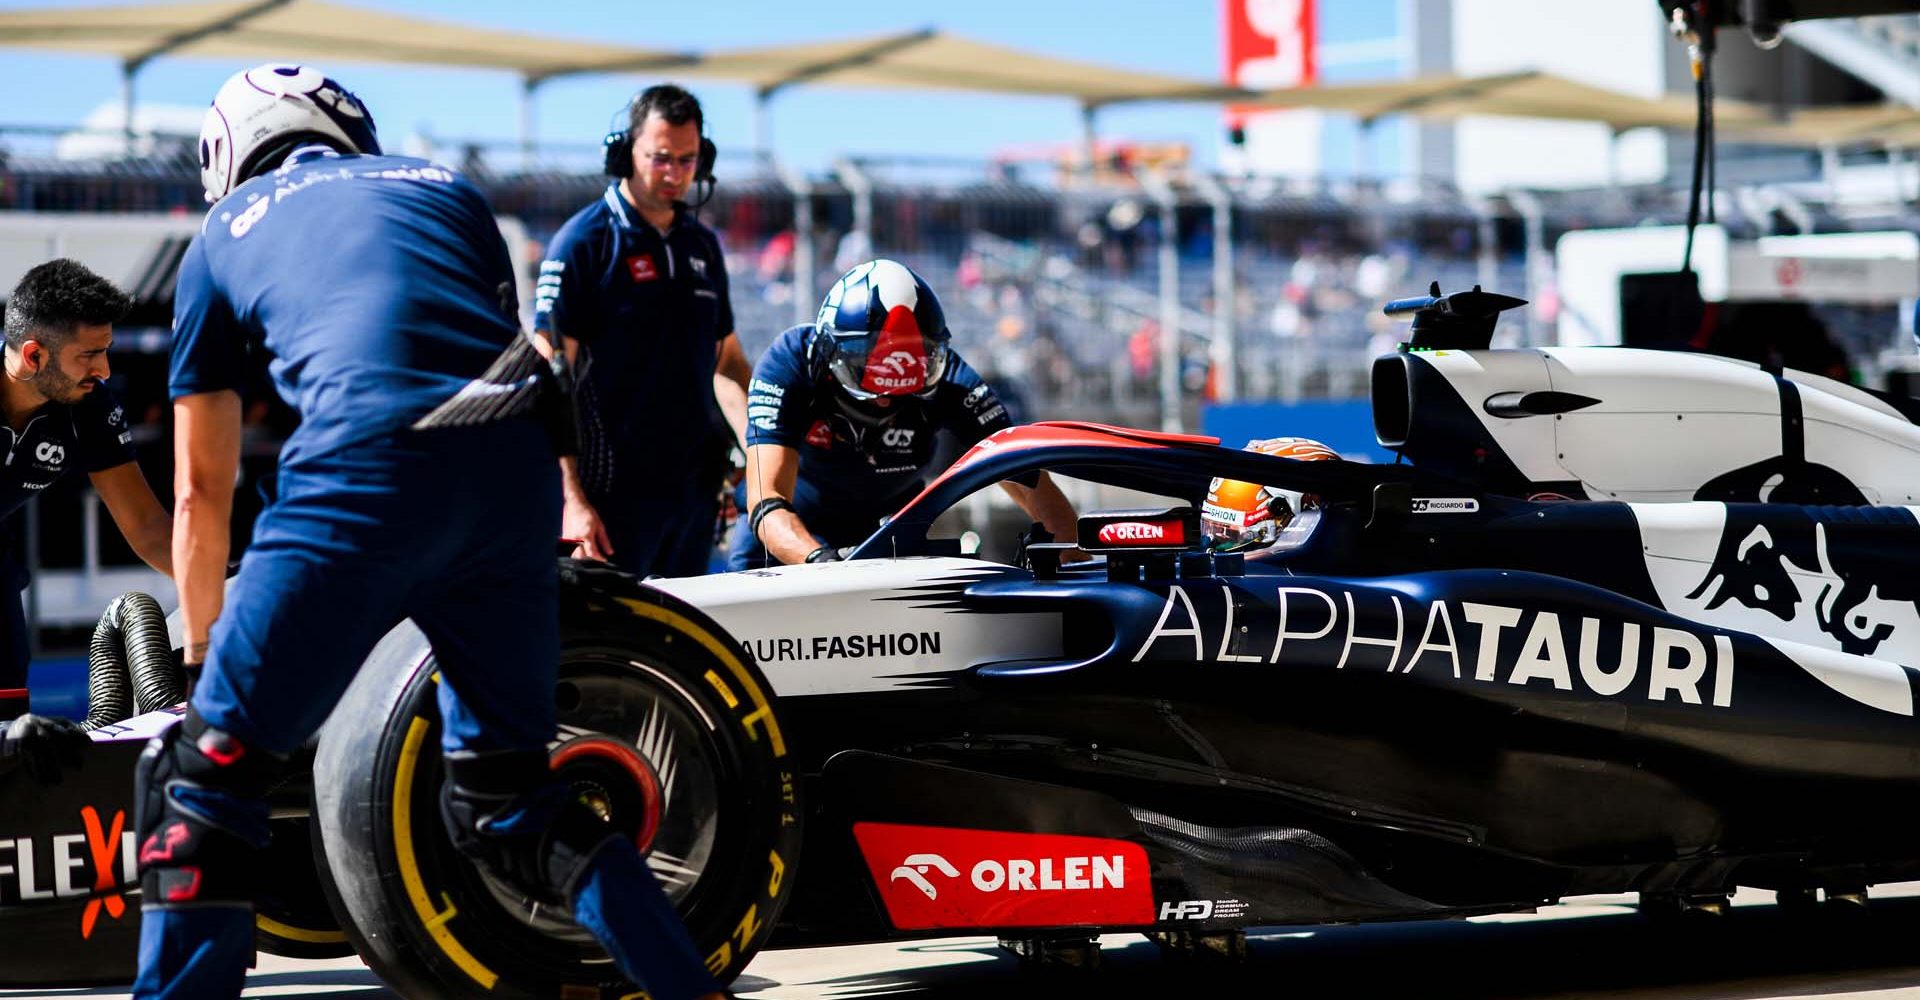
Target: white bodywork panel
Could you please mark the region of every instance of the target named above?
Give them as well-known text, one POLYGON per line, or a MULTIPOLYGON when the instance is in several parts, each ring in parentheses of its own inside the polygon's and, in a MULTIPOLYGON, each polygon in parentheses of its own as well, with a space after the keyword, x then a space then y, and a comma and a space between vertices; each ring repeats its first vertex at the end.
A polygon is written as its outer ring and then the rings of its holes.
MULTIPOLYGON (((1451 383, 1507 456, 1529 480, 1538 482, 1568 478, 1556 464, 1552 421, 1533 418, 1517 420, 1491 417, 1482 406, 1488 397, 1499 393, 1544 391, 1551 388, 1546 364, 1538 352, 1527 350, 1474 351, 1438 350, 1419 355, 1451 383)), ((1411 416, 1416 423, 1421 419, 1417 405, 1411 416)))
POLYGON ((1581 480, 1595 499, 1658 501, 1691 500, 1699 486, 1719 475, 1781 454, 1780 392, 1772 376, 1754 366, 1710 356, 1632 349, 1566 349, 1544 348, 1553 389, 1599 399, 1599 404, 1563 414, 1560 419, 1524 418, 1553 426, 1562 478, 1581 480))
POLYGON ((692 578, 651 580, 649 584, 691 603, 711 616, 751 653, 780 696, 798 696, 874 692, 926 686, 929 674, 955 673, 983 663, 1060 656, 1062 649, 1061 616, 1054 614, 974 614, 949 605, 967 582, 1017 572, 998 564, 966 558, 919 557, 786 566, 692 578))
MULTIPOLYGON (((1711 356, 1636 348, 1563 348, 1433 352, 1421 356, 1446 379, 1519 471, 1531 482, 1579 481, 1591 498, 1646 502, 1691 501, 1701 486, 1717 477, 1783 455, 1783 434, 1780 389, 1772 375, 1750 363, 1711 356), (1500 417, 1488 413, 1484 403, 1495 394, 1548 390, 1598 399, 1598 403, 1555 415, 1500 417)), ((1857 388, 1823 377, 1788 369, 1784 374, 1795 385, 1801 406, 1805 460, 1837 470, 1872 503, 1920 503, 1920 429, 1885 402, 1857 388)))

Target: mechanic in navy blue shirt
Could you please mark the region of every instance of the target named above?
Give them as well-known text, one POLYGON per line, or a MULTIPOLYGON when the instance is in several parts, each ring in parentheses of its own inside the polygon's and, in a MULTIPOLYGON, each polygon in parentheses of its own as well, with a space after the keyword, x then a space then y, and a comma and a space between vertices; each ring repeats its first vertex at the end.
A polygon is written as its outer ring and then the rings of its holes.
MULTIPOLYGON (((107 385, 112 326, 131 306, 128 297, 108 281, 71 259, 58 259, 31 268, 6 300, 4 382, 0 387, 0 404, 5 410, 4 464, 0 466, 0 518, 12 517, 29 499, 74 469, 86 473, 136 554, 159 572, 171 574, 171 520, 137 465, 124 409, 107 385)), ((25 693, 29 655, 27 624, 20 594, 29 582, 24 558, 0 540, 0 606, 4 606, 6 633, 0 656, 0 696, 25 693)))
POLYGON ((735 335, 727 272, 719 241, 685 203, 690 191, 711 181, 712 145, 702 136, 703 116, 696 98, 678 86, 660 85, 641 92, 628 106, 628 131, 609 136, 606 171, 618 179, 556 232, 541 268, 535 310, 535 328, 560 334, 581 370, 582 456, 563 460, 563 537, 579 541, 578 557, 606 560, 638 575, 687 576, 706 573, 711 553, 726 434, 743 439, 749 367, 735 335))
MULTIPOLYGON (((918 275, 897 262, 881 259, 853 267, 830 291, 814 324, 789 329, 772 344, 755 367, 749 393, 747 518, 736 524, 727 566, 730 570, 839 559, 843 549, 863 541, 922 487, 940 431, 950 431, 964 448, 1011 423, 993 389, 949 347, 950 333, 936 295, 918 275)), ((1044 472, 1031 488, 1010 482, 1001 484, 1021 507, 1058 538, 1075 537, 1075 511, 1044 472)))
POLYGON ((492 403, 496 376, 533 352, 518 329, 512 263, 487 202, 452 170, 417 159, 382 156, 369 114, 359 100, 311 67, 268 65, 236 75, 217 94, 202 131, 203 182, 214 205, 179 269, 170 385, 176 419, 177 513, 174 558, 188 662, 205 662, 184 720, 155 739, 141 758, 135 787, 143 908, 136 997, 200 999, 238 996, 252 950, 251 861, 269 842, 265 796, 285 759, 320 727, 377 640, 406 617, 430 640, 441 676, 442 815, 455 846, 516 890, 566 906, 627 974, 664 1000, 719 994, 682 925, 633 845, 547 778, 559 642, 556 561, 560 495, 553 448, 542 425, 524 412, 496 411, 463 426, 416 426, 462 398, 492 403), (280 455, 277 496, 262 513, 228 597, 222 592, 248 353, 263 349, 276 390, 302 417, 280 455))

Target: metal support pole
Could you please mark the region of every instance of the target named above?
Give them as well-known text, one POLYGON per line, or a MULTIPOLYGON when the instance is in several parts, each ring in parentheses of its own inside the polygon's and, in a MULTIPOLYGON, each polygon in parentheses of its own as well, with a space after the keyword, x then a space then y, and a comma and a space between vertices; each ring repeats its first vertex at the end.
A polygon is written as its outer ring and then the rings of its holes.
POLYGON ((1498 291, 1498 258, 1497 233, 1492 206, 1486 198, 1473 198, 1468 202, 1476 217, 1476 279, 1483 289, 1498 291))
MULTIPOLYGON (((1529 191, 1517 189, 1508 192, 1508 200, 1520 212, 1524 223, 1525 245, 1524 253, 1526 290, 1525 297, 1530 301, 1539 301, 1538 288, 1544 276, 1541 272, 1548 264, 1544 242, 1544 207, 1538 198, 1529 191)), ((1532 310, 1524 311, 1523 345, 1531 345, 1550 338, 1534 337, 1532 310)))
POLYGON ((1374 170, 1373 177, 1378 178, 1382 175, 1375 169, 1375 136, 1374 129, 1378 118, 1368 118, 1360 120, 1356 135, 1355 161, 1353 171, 1354 179, 1363 181, 1369 178, 1369 170, 1374 170))
POLYGON ((83 578, 86 592, 90 597, 96 592, 100 570, 99 495, 91 489, 86 489, 83 495, 82 511, 83 517, 83 578))
POLYGON ((1215 176, 1199 175, 1195 184, 1212 207, 1213 231, 1213 307, 1210 354, 1214 376, 1215 399, 1219 402, 1231 402, 1238 397, 1238 385, 1236 284, 1231 195, 1215 176))
POLYGON ((530 172, 535 166, 535 112, 534 103, 535 91, 540 83, 532 78, 523 76, 518 112, 518 134, 522 170, 530 172))
POLYGON ((131 62, 123 62, 121 68, 121 93, 123 113, 123 134, 126 144, 123 155, 131 158, 134 154, 134 140, 135 78, 140 66, 131 62))
POLYGON ((1177 212, 1177 198, 1165 179, 1143 174, 1141 181, 1143 188, 1158 205, 1160 226, 1158 257, 1160 313, 1158 382, 1162 430, 1178 433, 1183 430, 1181 363, 1181 346, 1177 212))
POLYGON ((852 197, 852 222, 849 237, 858 234, 865 247, 871 250, 875 247, 872 229, 873 217, 873 199, 874 187, 871 180, 855 159, 843 157, 834 162, 835 172, 852 197))
POLYGON ((812 186, 803 174, 775 163, 775 173, 794 198, 794 230, 793 293, 794 323, 803 325, 812 319, 816 264, 813 240, 812 186))
POLYGON ((1097 105, 1090 103, 1082 103, 1081 108, 1082 133, 1081 138, 1081 160, 1085 177, 1090 181, 1094 175, 1097 150, 1097 131, 1096 127, 1097 105))
POLYGON ((769 161, 772 155, 771 136, 770 102, 774 91, 762 89, 756 92, 753 106, 751 123, 753 148, 757 156, 764 162, 769 161))

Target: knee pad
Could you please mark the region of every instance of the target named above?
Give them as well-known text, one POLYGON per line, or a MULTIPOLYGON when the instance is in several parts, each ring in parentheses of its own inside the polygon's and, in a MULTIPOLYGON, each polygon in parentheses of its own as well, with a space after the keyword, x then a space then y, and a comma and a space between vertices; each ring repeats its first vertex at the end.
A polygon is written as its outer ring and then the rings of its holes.
POLYGON ((136 829, 144 905, 213 904, 251 904, 254 862, 270 839, 264 795, 279 774, 286 758, 246 746, 230 733, 211 727, 190 708, 183 722, 148 742, 136 768, 136 829))
POLYGON ((583 875, 600 849, 620 839, 620 834, 551 779, 546 756, 542 751, 460 751, 445 755, 446 779, 441 792, 442 816, 455 847, 490 874, 550 905, 568 905, 583 875))

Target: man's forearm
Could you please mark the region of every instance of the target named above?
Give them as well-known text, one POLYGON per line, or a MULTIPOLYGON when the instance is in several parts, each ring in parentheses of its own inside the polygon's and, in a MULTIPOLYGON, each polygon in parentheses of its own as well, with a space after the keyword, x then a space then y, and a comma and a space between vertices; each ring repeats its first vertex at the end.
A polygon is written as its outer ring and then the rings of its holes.
POLYGON ((586 495, 579 476, 577 458, 573 456, 561 456, 559 460, 563 498, 567 500, 585 501, 586 495))
POLYGON ((171 559, 179 600, 187 662, 203 662, 212 625, 222 609, 226 568, 229 550, 230 495, 226 498, 185 495, 177 503, 171 559))
POLYGON ((773 511, 763 519, 759 528, 759 536, 762 542, 777 561, 783 564, 804 563, 809 555, 823 544, 813 536, 797 513, 789 509, 773 511))
POLYGON ((747 394, 743 386, 727 374, 717 373, 714 377, 714 396, 719 409, 736 444, 744 448, 747 437, 747 394))
POLYGON ((150 567, 164 575, 172 577, 174 563, 172 551, 173 521, 171 517, 165 517, 141 533, 138 540, 130 539, 130 543, 139 557, 150 567))
POLYGON ((1077 536, 1077 515, 1072 505, 1052 480, 1043 473, 1034 487, 1030 488, 1011 482, 1003 482, 1003 487, 1033 520, 1038 521, 1059 541, 1073 541, 1077 536))

